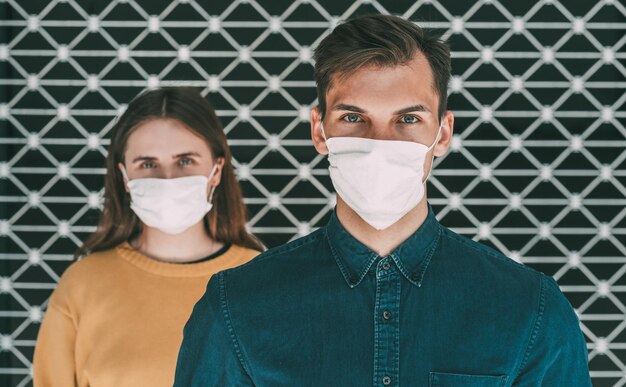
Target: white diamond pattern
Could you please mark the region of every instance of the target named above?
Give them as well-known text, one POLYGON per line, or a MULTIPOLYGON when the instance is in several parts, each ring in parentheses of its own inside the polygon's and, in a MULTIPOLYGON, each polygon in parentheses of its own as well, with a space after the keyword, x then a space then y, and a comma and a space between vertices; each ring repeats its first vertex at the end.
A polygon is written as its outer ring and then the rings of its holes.
POLYGON ((437 160, 429 189, 430 201, 443 225, 495 247, 513 258, 552 275, 575 307, 588 343, 590 367, 594 385, 626 385, 626 178, 626 51, 626 7, 619 1, 607 0, 578 4, 565 0, 543 0, 520 6, 521 2, 489 0, 466 2, 423 0, 408 2, 365 0, 350 2, 297 0, 278 8, 277 2, 248 0, 205 2, 186 0, 159 2, 124 0, 105 2, 70 0, 32 1, 0 0, 0 225, 0 384, 32 385, 31 360, 37 329, 51 292, 75 249, 94 227, 101 204, 103 164, 111 128, 131 97, 144 88, 179 85, 196 87, 214 103, 224 123, 251 214, 248 226, 270 246, 307 234, 323 224, 336 203, 323 157, 314 153, 308 138, 308 112, 316 104, 312 68, 312 50, 338 21, 366 12, 396 13, 442 31, 452 44, 453 66, 449 104, 456 117, 456 132, 449 155, 437 160))

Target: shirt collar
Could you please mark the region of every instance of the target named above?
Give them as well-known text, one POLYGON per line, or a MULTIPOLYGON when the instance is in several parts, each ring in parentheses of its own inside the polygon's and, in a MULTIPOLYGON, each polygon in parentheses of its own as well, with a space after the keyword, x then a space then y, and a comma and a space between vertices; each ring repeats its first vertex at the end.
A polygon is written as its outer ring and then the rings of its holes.
MULTIPOLYGON (((430 205, 428 205, 428 214, 421 226, 407 239, 389 254, 399 269, 409 282, 417 286, 421 286, 425 272, 438 243, 442 228, 438 222, 430 205)), ((348 233, 340 222, 335 211, 331 214, 330 220, 324 230, 332 253, 344 278, 350 287, 355 287, 360 283, 374 262, 378 259, 379 255, 348 233)))

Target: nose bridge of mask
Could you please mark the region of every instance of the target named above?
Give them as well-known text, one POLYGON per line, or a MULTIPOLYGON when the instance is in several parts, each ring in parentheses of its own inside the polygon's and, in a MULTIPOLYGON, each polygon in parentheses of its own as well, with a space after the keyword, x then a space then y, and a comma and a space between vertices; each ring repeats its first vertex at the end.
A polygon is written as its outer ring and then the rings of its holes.
MULTIPOLYGON (((217 171, 218 164, 216 162, 213 167, 207 179, 207 181, 209 184, 211 180, 215 175, 217 171)), ((128 176, 124 165, 122 163, 122 169, 121 169, 123 177, 125 180, 127 184, 131 181, 128 176)), ((212 202, 212 198, 216 188, 216 186, 212 186, 210 191, 209 198, 208 202, 212 202)))
MULTIPOLYGON (((433 149, 439 141, 443 124, 442 120, 438 128, 436 137, 432 143, 427 149, 427 152, 433 149)), ((329 140, 326 136, 323 121, 320 121, 321 131, 323 137, 326 143, 329 140)), ((434 160, 434 156, 433 154, 433 158, 434 160)))

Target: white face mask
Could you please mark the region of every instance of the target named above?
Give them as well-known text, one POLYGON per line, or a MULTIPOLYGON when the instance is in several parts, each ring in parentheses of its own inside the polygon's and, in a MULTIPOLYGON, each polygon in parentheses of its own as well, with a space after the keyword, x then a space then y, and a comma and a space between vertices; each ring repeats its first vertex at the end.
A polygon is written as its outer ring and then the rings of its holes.
POLYGON ((328 159, 330 164, 329 169, 331 180, 336 191, 346 203, 365 221, 377 230, 383 230, 395 223, 420 203, 424 196, 424 184, 431 172, 424 178, 424 167, 427 154, 438 142, 442 125, 438 129, 435 141, 429 146, 407 141, 378 140, 354 137, 334 137, 327 139, 322 125, 322 132, 329 151, 328 159))
POLYGON ((210 194, 207 201, 207 190, 208 184, 217 170, 217 163, 213 168, 209 176, 198 175, 167 179, 157 178, 141 178, 129 180, 124 167, 122 167, 122 172, 130 191, 131 201, 130 207, 144 224, 170 234, 179 234, 200 221, 212 208, 212 197, 216 186, 211 188, 210 194))

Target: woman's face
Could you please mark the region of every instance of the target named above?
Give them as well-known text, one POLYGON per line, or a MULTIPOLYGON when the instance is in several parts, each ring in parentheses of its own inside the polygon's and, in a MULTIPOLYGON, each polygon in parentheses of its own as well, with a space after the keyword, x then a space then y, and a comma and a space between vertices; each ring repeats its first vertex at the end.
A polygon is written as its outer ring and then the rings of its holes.
MULTIPOLYGON (((179 121, 172 119, 153 119, 140 124, 130 135, 127 142, 124 156, 126 172, 130 180, 138 178, 162 178, 166 179, 196 175, 209 176, 216 162, 218 164, 217 169, 209 185, 208 189, 219 184, 221 176, 221 171, 224 161, 221 157, 214 161, 210 148, 203 138, 196 135, 179 121)), ((122 162, 117 166, 122 169, 122 162)))

